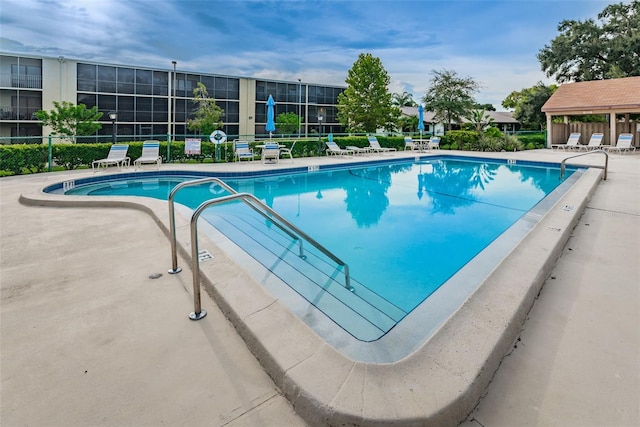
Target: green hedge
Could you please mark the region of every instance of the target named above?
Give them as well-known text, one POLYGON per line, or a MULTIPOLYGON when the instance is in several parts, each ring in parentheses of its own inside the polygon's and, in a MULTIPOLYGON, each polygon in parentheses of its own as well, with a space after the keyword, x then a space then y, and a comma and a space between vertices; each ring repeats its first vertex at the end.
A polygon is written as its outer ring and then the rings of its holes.
MULTIPOLYGON (((49 152, 47 144, 17 144, 13 145, 0 145, 0 176, 15 175, 43 172, 47 170, 49 152)), ((72 170, 82 168, 90 168, 93 161, 107 157, 112 143, 85 143, 81 144, 61 143, 52 144, 52 159, 54 164, 67 170, 72 170)), ((206 141, 201 142, 201 155, 188 155, 184 153, 185 143, 179 141, 171 142, 170 149, 171 162, 232 162, 234 158, 232 141, 222 144, 218 147, 213 143, 206 141)), ((317 139, 297 140, 292 152, 293 157, 307 157, 323 155, 325 150, 324 142, 320 143, 317 139)), ((133 160, 141 156, 143 142, 128 142, 129 147, 127 155, 133 160)), ((160 141, 160 155, 166 164, 168 156, 166 141, 160 141)), ((280 141, 290 147, 294 140, 280 141)), ((251 142, 253 148, 261 142, 251 142)), ((359 138, 366 144, 366 138, 359 138)), ((255 149, 256 154, 259 150, 255 149)))
POLYGON ((468 146, 469 147, 477 144, 480 137, 478 133, 474 131, 458 130, 454 130, 448 131, 445 135, 441 136, 440 147, 447 146, 453 149, 463 149, 463 147, 468 146))
POLYGON ((48 147, 43 145, 27 144, 18 144, 14 145, 0 145, 0 176, 26 174, 31 173, 44 172, 48 161, 48 147))
POLYGON ((533 148, 537 149, 546 148, 546 132, 540 132, 538 133, 530 133, 521 135, 517 135, 518 139, 520 140, 522 144, 526 146, 527 148, 533 146, 533 148))
MULTIPOLYGON (((499 138, 487 135, 480 136, 476 131, 448 131, 441 139, 440 147, 444 149, 457 149, 475 151, 509 151, 545 147, 545 133, 518 136, 516 140, 513 136, 499 138)), ((17 144, 15 145, 0 145, 0 176, 25 174, 43 172, 47 170, 48 156, 48 144, 17 144)), ((52 145, 52 155, 53 163, 67 170, 82 168, 90 168, 93 161, 107 157, 112 143, 86 143, 80 144, 58 143, 52 145)), ((171 162, 233 162, 233 142, 228 142, 219 146, 207 141, 201 142, 201 155, 185 155, 184 150, 184 142, 175 141, 170 144, 171 162), (219 148, 219 155, 215 152, 219 148)), ((325 137, 321 142, 316 138, 298 139, 291 153, 295 157, 313 157, 326 155, 325 137)), ((340 136, 333 139, 340 146, 369 147, 367 136, 340 136)), ((376 136, 381 146, 404 150, 404 136, 376 136)), ((143 142, 129 142, 128 156, 133 160, 141 156, 143 142)), ((163 162, 167 163, 167 141, 160 141, 160 152, 163 162)), ((294 139, 279 142, 290 147, 294 139)), ((251 142, 253 148, 261 142, 251 142)))

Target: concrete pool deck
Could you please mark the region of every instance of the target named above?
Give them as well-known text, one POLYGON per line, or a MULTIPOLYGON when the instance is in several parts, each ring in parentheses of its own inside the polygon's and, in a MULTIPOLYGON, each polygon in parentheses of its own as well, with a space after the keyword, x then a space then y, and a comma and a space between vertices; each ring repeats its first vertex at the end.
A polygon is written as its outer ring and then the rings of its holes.
MULTIPOLYGON (((283 366, 270 367, 271 379, 205 291, 202 305, 210 314, 199 322, 190 322, 185 316, 192 310, 191 277, 188 270, 178 275, 165 274, 170 262, 167 237, 151 216, 137 210, 82 207, 31 207, 18 204, 19 196, 58 181, 92 174, 78 171, 0 179, 2 256, 1 263, 1 353, 2 397, 0 421, 3 425, 172 425, 199 422, 209 425, 305 425, 283 393, 312 424, 341 421, 341 413, 353 424, 358 413, 369 424, 392 424, 396 418, 408 423, 428 407, 447 407, 446 396, 470 385, 464 377, 474 372, 457 372, 450 366, 425 365, 414 358, 398 367, 351 364, 322 344, 292 341, 298 337, 289 319, 283 319, 282 328, 261 333, 284 336, 290 347, 269 351, 287 353, 271 360, 249 339, 249 343, 264 365, 288 358, 283 366), (443 381, 431 383, 428 397, 418 379, 437 371, 443 381), (393 375, 383 384, 365 384, 368 379, 378 379, 393 375), (324 407, 323 419, 314 419, 313 410, 324 407), (409 390, 412 399, 396 402, 396 398, 409 390), (305 383, 318 390, 293 389, 305 383), (314 396, 331 396, 314 403, 314 396), (340 384, 339 391, 324 389, 340 384), (299 354, 317 347, 310 355, 299 354), (286 378, 274 375, 279 369, 286 378)), ((560 257, 515 341, 509 342, 497 373, 483 373, 491 382, 466 424, 471 425, 639 425, 640 419, 637 398, 640 394, 639 269, 637 260, 640 243, 640 157, 636 155, 611 155, 609 177, 597 187, 560 257)), ((261 295, 243 302, 254 329, 266 324, 277 306, 261 295)), ((568 154, 540 150, 520 153, 487 153, 487 156, 558 162, 568 154)), ((457 348, 460 361, 474 365, 469 349, 457 348)), ((344 159, 296 159, 296 165, 324 162, 344 159)), ((470 318, 479 333, 483 332, 481 312, 470 318)), ((260 164, 248 165, 203 165, 210 171, 217 167, 251 168, 260 164)), ((582 157, 579 163, 602 164, 601 156, 582 157)), ((436 424, 452 425, 446 414, 432 419, 436 424)), ((194 166, 170 165, 162 168, 188 168, 194 166)), ((152 208, 167 211, 161 201, 152 208)), ((445 343, 430 350, 442 353, 445 343)), ((243 283, 251 280, 237 275, 236 281, 243 283)), ((182 268, 190 265, 181 257, 182 268)))

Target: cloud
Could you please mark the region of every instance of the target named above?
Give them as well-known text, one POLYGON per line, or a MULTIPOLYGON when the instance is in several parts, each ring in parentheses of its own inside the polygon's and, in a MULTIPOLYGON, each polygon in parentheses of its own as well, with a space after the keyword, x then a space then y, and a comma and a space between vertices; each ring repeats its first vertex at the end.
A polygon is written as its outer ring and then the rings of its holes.
POLYGON ((308 83, 343 85, 347 74, 360 53, 368 52, 380 58, 391 79, 391 92, 412 92, 416 101, 422 97, 429 83, 431 70, 449 69, 480 82, 483 87, 477 99, 497 106, 512 91, 535 85, 538 81, 551 82, 543 75, 535 54, 557 34, 557 24, 564 19, 594 18, 608 3, 600 1, 350 1, 334 0, 330 1, 144 0, 2 0, 0 49, 9 52, 56 56, 110 63, 172 69, 171 60, 178 61, 178 70, 295 81, 299 78, 308 83))

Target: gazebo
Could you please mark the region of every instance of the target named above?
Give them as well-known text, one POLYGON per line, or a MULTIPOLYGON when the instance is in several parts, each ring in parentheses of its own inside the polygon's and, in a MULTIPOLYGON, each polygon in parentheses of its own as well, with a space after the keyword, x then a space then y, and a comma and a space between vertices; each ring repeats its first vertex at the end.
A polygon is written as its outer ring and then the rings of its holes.
POLYGON ((622 133, 632 133, 634 136, 633 145, 640 146, 640 119, 632 120, 631 115, 640 115, 640 77, 628 77, 622 78, 570 83, 561 85, 542 107, 542 112, 546 113, 547 131, 547 147, 556 144, 566 143, 569 133, 581 132, 582 144, 588 141, 592 133, 599 132, 604 133, 603 145, 615 145, 618 135, 622 133), (569 123, 569 117, 581 115, 604 115, 608 118, 606 123, 569 123), (564 116, 563 123, 552 123, 553 117, 564 116))

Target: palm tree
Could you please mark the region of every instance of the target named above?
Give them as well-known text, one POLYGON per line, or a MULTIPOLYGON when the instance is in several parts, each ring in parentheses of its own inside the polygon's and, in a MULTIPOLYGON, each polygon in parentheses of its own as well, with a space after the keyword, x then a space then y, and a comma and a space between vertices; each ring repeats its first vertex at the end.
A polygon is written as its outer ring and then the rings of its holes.
POLYGON ((482 133, 487 126, 491 126, 495 121, 493 117, 488 114, 485 109, 475 109, 477 110, 472 110, 467 113, 466 117, 475 128, 478 133, 482 133))
POLYGON ((408 106, 415 107, 418 105, 413 99, 413 95, 412 94, 405 91, 401 94, 397 94, 397 93, 392 95, 392 100, 394 104, 400 107, 404 106, 408 106))

